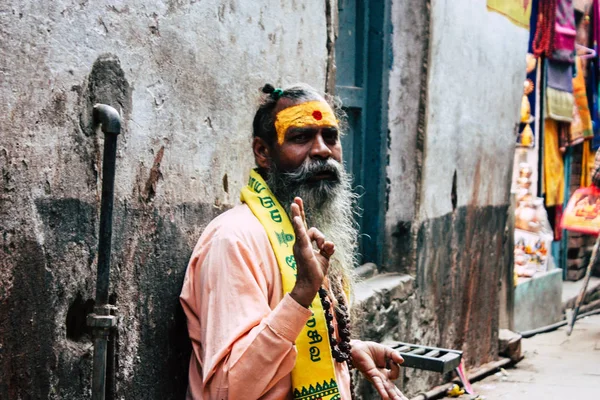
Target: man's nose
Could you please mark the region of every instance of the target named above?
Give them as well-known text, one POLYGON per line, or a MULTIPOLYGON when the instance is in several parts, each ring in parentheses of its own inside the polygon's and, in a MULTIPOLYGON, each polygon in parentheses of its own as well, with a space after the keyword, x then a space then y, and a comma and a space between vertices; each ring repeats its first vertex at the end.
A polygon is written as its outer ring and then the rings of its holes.
POLYGON ((332 156, 332 152, 325 142, 320 132, 315 137, 311 148, 310 155, 312 158, 316 158, 327 159, 332 156))

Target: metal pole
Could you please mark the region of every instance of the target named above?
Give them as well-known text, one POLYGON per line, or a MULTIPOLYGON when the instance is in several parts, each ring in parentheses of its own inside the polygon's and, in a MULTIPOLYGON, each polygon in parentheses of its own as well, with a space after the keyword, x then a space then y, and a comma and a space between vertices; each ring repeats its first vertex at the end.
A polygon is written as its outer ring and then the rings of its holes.
POLYGON ((574 327, 577 317, 579 310, 585 299, 587 289, 593 268, 597 261, 598 255, 598 250, 600 243, 600 235, 598 235, 587 267, 584 283, 576 300, 576 304, 570 321, 567 330, 567 336, 570 336, 574 327))
POLYGON ((121 120, 117 111, 108 105, 96 104, 93 110, 93 122, 95 127, 100 125, 105 135, 102 173, 103 175, 99 234, 98 255, 98 263, 96 289, 96 304, 93 314, 88 315, 87 320, 88 326, 93 327, 94 347, 92 389, 92 400, 105 400, 106 384, 107 344, 110 333, 116 326, 116 317, 112 315, 114 307, 108 304, 109 292, 110 264, 112 229, 112 216, 114 193, 114 184, 116 157, 117 138, 121 128, 121 120))

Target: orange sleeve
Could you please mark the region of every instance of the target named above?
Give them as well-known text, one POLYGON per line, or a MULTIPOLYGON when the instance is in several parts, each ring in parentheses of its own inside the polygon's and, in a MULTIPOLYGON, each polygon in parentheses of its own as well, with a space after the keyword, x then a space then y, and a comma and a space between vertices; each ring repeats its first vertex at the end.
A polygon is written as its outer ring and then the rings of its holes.
POLYGON ((196 383, 191 372, 188 398, 215 399, 226 399, 259 398, 290 372, 295 364, 296 354, 294 342, 312 313, 286 294, 273 310, 268 302, 271 283, 262 263, 265 251, 271 251, 270 247, 265 249, 226 233, 220 235, 218 231, 211 238, 198 248, 188 267, 181 300, 188 319, 188 328, 194 349, 190 369, 196 361, 199 372, 196 383))

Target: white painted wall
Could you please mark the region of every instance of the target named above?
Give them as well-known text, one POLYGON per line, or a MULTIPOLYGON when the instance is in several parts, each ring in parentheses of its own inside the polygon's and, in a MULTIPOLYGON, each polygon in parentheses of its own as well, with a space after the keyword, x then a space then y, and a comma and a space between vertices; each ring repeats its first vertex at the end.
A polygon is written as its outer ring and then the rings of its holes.
POLYGON ((452 211, 451 194, 453 173, 457 171, 457 191, 458 207, 469 205, 479 206, 508 204, 510 185, 509 167, 513 158, 515 145, 514 126, 519 117, 519 110, 525 72, 525 58, 528 40, 528 31, 515 25, 500 14, 488 11, 484 1, 476 2, 469 0, 433 0, 431 4, 431 49, 428 88, 427 124, 421 205, 418 219, 423 220, 439 217, 452 211))
POLYGON ((83 84, 96 58, 102 53, 112 53, 118 57, 133 92, 132 114, 126 124, 126 132, 119 140, 119 155, 116 187, 117 197, 123 199, 133 197, 139 183, 146 180, 157 151, 164 145, 165 150, 156 200, 158 204, 200 200, 230 204, 237 202, 239 188, 253 162, 250 146, 251 124, 259 96, 259 90, 264 83, 285 84, 303 81, 323 90, 325 81, 326 45, 325 3, 274 0, 255 2, 237 0, 169 1, 134 0, 130 1, 79 1, 59 0, 50 2, 24 1, 6 1, 0 11, 1 36, 0 57, 0 96, 3 100, 0 116, 2 143, 11 158, 28 160, 29 170, 15 176, 33 192, 33 197, 48 195, 45 185, 54 194, 67 197, 78 197, 88 189, 80 172, 86 165, 78 162, 65 131, 74 129, 79 104, 77 94, 70 88, 83 84), (66 95, 65 126, 52 126, 37 119, 58 92, 66 95), (222 178, 227 172, 230 190, 229 195, 223 191, 222 178))

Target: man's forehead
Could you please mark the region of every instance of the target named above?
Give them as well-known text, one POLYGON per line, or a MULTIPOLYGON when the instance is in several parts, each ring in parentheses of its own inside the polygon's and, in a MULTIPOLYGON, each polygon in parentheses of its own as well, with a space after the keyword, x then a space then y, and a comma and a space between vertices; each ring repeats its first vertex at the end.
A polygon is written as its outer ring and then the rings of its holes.
POLYGON ((329 104, 322 100, 312 100, 303 102, 295 102, 277 112, 275 120, 275 127, 277 134, 277 140, 280 145, 284 142, 287 130, 293 127, 311 126, 320 127, 338 127, 338 121, 332 109, 329 104))
POLYGON ((287 108, 300 105, 305 103, 309 103, 319 102, 321 106, 330 111, 333 112, 331 107, 324 99, 320 98, 303 100, 288 98, 282 98, 278 101, 274 111, 275 115, 287 108))

